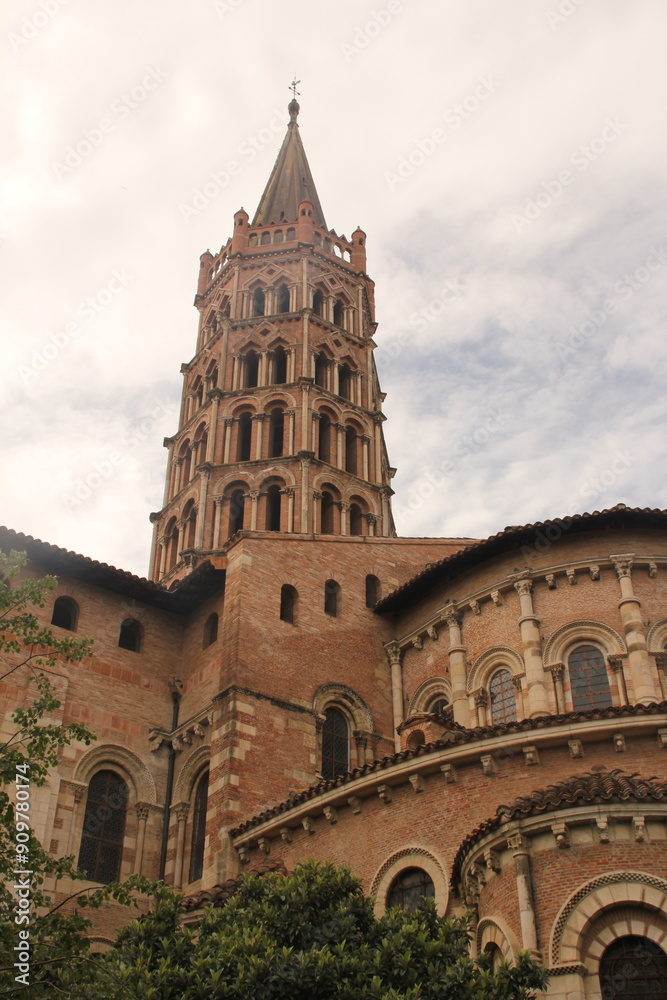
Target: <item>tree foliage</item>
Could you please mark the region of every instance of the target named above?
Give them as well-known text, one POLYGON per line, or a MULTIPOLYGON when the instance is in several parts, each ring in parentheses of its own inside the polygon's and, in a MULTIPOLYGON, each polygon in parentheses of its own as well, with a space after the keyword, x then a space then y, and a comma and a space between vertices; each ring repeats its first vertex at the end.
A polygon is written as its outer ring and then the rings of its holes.
MULTIPOLYGON (((365 1000, 527 1000, 546 984, 543 971, 523 953, 514 966, 502 965, 494 974, 484 959, 479 964, 470 959, 466 920, 440 918, 431 899, 409 914, 394 908, 377 920, 371 901, 363 896, 359 881, 345 868, 312 861, 298 866, 292 875, 273 874, 244 876, 240 890, 221 908, 208 908, 196 930, 182 925, 177 899, 167 892, 157 896, 153 912, 121 930, 115 950, 106 959, 117 986, 122 982, 129 996, 151 1000, 365 1000)), ((119 1000, 123 993, 113 991, 103 996, 119 1000)))
MULTIPOLYGON (((14 582, 27 562, 25 554, 12 551, 9 555, 0 552, 0 681, 7 693, 12 688, 26 688, 26 704, 13 711, 11 732, 0 744, 0 996, 24 996, 34 1000, 50 1000, 64 992, 66 996, 90 998, 80 991, 70 992, 67 984, 92 965, 86 931, 91 924, 84 911, 101 907, 109 898, 126 904, 134 900, 135 889, 153 890, 154 884, 136 877, 121 885, 115 883, 96 890, 87 887, 55 906, 44 884, 65 878, 81 880, 86 877, 76 869, 73 857, 54 858, 32 833, 30 808, 36 797, 35 790, 44 785, 63 748, 76 740, 89 745, 95 737, 85 726, 75 722, 63 725, 49 718, 61 707, 53 684, 44 671, 56 671, 59 662, 79 662, 92 654, 92 639, 56 636, 53 629, 40 624, 33 608, 44 607, 47 597, 57 585, 56 577, 26 578, 19 584, 14 582), (21 979, 16 947, 28 941, 30 975, 21 979), (16 886, 29 893, 30 910, 20 909, 16 886), (16 801, 17 789, 26 802, 25 813, 16 801)), ((110 976, 100 966, 94 966, 100 975, 110 976)))

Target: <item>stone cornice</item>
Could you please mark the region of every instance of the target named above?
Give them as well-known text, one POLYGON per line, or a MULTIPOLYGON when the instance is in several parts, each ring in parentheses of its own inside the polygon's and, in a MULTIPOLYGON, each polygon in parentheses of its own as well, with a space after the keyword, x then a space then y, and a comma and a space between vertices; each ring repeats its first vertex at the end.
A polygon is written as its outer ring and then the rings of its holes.
POLYGON ((657 734, 659 729, 667 725, 667 702, 658 705, 547 717, 501 727, 490 727, 446 733, 441 741, 411 750, 405 750, 326 784, 334 787, 315 786, 299 797, 284 803, 230 831, 234 846, 250 850, 260 836, 268 841, 280 835, 280 827, 290 827, 296 836, 303 818, 313 819, 324 815, 324 806, 337 807, 339 823, 352 811, 347 808, 350 797, 361 802, 370 797, 376 798, 378 786, 393 788, 409 784, 410 775, 430 776, 445 783, 441 770, 444 765, 480 767, 481 756, 492 757, 502 769, 503 761, 523 754, 524 747, 536 747, 540 752, 556 746, 568 747, 568 743, 574 736, 584 744, 589 740, 601 741, 607 738, 611 746, 615 734, 622 728, 627 739, 648 734, 657 734))
MULTIPOLYGON (((556 589, 560 577, 569 582, 567 574, 578 570, 587 572, 592 580, 599 580, 599 571, 601 566, 611 569, 616 573, 614 561, 610 555, 566 562, 521 573, 514 573, 500 580, 494 580, 484 587, 460 597, 451 597, 429 618, 408 633, 390 641, 398 644, 403 651, 415 645, 415 639, 422 640, 430 634, 430 630, 445 623, 452 607, 456 606, 461 616, 478 615, 490 611, 489 602, 499 608, 503 603, 504 595, 509 593, 530 576, 533 593, 536 585, 543 584, 548 591, 556 589)), ((634 569, 646 568, 651 578, 655 577, 650 568, 657 565, 667 566, 667 556, 645 555, 635 555, 634 560, 634 569)), ((534 620, 539 623, 539 619, 535 616, 534 620)))

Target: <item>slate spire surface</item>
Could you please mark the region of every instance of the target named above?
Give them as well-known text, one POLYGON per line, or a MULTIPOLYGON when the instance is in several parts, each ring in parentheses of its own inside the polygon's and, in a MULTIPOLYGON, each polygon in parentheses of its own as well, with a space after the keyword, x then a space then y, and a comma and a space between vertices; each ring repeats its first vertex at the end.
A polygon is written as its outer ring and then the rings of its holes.
POLYGON ((297 122, 300 106, 295 98, 287 105, 290 117, 286 135, 265 189, 252 222, 252 226, 257 226, 287 222, 296 222, 298 215, 298 207, 301 202, 308 201, 313 204, 313 220, 316 225, 326 229, 326 223, 299 132, 299 127, 297 122))

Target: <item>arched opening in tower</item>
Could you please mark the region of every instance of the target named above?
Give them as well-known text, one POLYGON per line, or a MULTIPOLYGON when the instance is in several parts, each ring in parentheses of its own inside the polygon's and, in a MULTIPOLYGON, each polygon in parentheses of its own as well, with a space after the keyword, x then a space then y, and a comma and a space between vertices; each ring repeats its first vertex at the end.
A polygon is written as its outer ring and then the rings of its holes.
POLYGON ((267 495, 266 520, 266 530, 273 531, 280 531, 281 525, 281 490, 279 485, 273 484, 268 488, 267 495))

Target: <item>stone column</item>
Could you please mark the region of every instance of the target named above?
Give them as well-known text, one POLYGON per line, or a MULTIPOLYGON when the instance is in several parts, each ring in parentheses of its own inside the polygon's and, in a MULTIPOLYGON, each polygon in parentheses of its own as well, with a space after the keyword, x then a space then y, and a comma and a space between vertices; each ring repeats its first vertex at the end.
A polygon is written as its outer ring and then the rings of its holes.
POLYGON ((204 531, 206 519, 206 512, 208 488, 210 471, 202 469, 200 473, 200 492, 198 516, 197 521, 195 539, 195 548, 202 549, 204 544, 204 531))
POLYGON ((252 421, 254 421, 256 425, 255 438, 255 460, 259 460, 262 458, 263 442, 263 426, 265 418, 265 413, 259 413, 252 416, 252 421))
POLYGON ((530 864, 529 845, 527 840, 518 832, 507 837, 508 848, 513 852, 514 859, 522 941, 522 948, 531 952, 534 958, 540 957, 537 947, 537 934, 530 864))
POLYGON ((180 469, 183 461, 182 458, 177 458, 173 460, 172 469, 172 479, 170 492, 172 498, 180 491, 180 469))
POLYGON ((174 876, 174 888, 180 888, 182 884, 184 857, 186 825, 189 812, 189 803, 181 802, 172 808, 177 818, 177 835, 175 865, 174 876))
POLYGON ((260 354, 258 370, 258 386, 268 385, 268 353, 266 350, 262 350, 260 354))
POLYGON ((345 466, 345 434, 346 432, 345 425, 340 423, 330 425, 336 430, 336 467, 343 470, 345 466))
POLYGON ((178 533, 177 556, 177 561, 179 560, 181 551, 182 551, 184 542, 184 536, 186 524, 183 520, 179 520, 176 525, 178 533))
POLYGON ((361 435, 362 449, 362 463, 363 479, 369 482, 369 450, 370 438, 366 435, 361 435))
POLYGON ((301 407, 301 427, 300 432, 301 450, 308 451, 308 433, 309 423, 308 418, 309 408, 309 383, 302 383, 301 388, 302 392, 301 407))
POLYGON ((230 458, 233 430, 234 418, 229 417, 224 420, 225 435, 223 457, 223 464, 229 464, 230 458))
POLYGON ((160 545, 160 556, 159 563, 158 580, 164 575, 166 568, 167 548, 167 544, 165 541, 163 535, 160 545))
POLYGON ((654 656, 657 668, 661 690, 662 700, 667 700, 667 652, 656 652, 654 656))
POLYGON ((474 699, 476 708, 477 720, 477 724, 479 727, 483 727, 487 725, 487 710, 489 699, 488 693, 485 688, 481 688, 475 692, 474 699))
POLYGON ((367 520, 368 526, 368 532, 369 536, 375 536, 376 532, 377 515, 370 513, 365 515, 367 520))
POLYGON ((258 508, 258 502, 260 494, 260 490, 250 490, 248 495, 251 501, 251 522, 250 526, 251 530, 257 530, 258 508))
POLYGON ((382 535, 386 537, 389 536, 390 529, 389 500, 389 490, 385 487, 381 492, 382 520, 382 535))
POLYGON ((448 651, 452 689, 452 705, 454 721, 467 728, 471 728, 470 708, 467 693, 467 651, 463 644, 461 631, 462 617, 454 605, 444 609, 441 619, 447 624, 449 631, 449 647, 448 651))
MULTIPOLYGON (((301 465, 301 521, 300 532, 307 533, 309 529, 309 472, 312 456, 312 454, 307 452, 300 452, 299 454, 301 465)), ((313 531, 315 531, 315 527, 313 522, 313 531)))
POLYGON ((560 662, 546 666, 545 670, 551 673, 553 679, 556 702, 556 711, 558 715, 566 712, 563 681, 564 675, 564 664, 560 662))
POLYGON ((395 748, 397 752, 401 750, 400 737, 397 730, 403 720, 403 710, 404 702, 402 668, 401 660, 402 656, 402 651, 397 643, 393 643, 386 647, 391 670, 391 679, 394 737, 395 748))
POLYGON ((328 363, 328 375, 329 389, 336 395, 340 395, 339 374, 338 364, 334 361, 328 363))
POLYGON ((288 487, 283 491, 287 497, 288 506, 287 515, 287 532, 294 532, 294 511, 295 489, 292 487, 288 487))
POLYGON ((174 452, 174 443, 172 439, 167 442, 168 452, 168 456, 167 467, 165 475, 165 486, 163 498, 163 508, 165 507, 169 499, 173 473, 174 452))
POLYGON ((615 568, 620 581, 621 599, 619 603, 620 616, 623 625, 628 653, 628 663, 635 703, 649 703, 660 699, 654 679, 649 659, 645 633, 641 615, 641 603, 634 594, 631 575, 634 558, 633 552, 609 556, 615 568))
POLYGON ((231 388, 233 392, 240 387, 240 374, 241 362, 240 357, 236 352, 232 356, 232 383, 231 388))
POLYGON ((340 535, 348 535, 348 513, 351 505, 349 503, 342 501, 340 505, 341 512, 340 519, 340 535))
POLYGON ((311 438, 309 444, 309 448, 317 457, 319 454, 319 427, 321 418, 321 414, 316 411, 312 411, 311 432, 311 438))
POLYGON ((534 613, 532 599, 532 582, 528 579, 521 579, 514 585, 520 599, 521 616, 519 621, 526 674, 526 681, 529 718, 548 714, 551 710, 547 689, 543 663, 539 620, 534 613))
POLYGON ((287 454, 291 455, 295 455, 295 421, 296 409, 289 409, 285 412, 288 417, 288 450, 287 454))
POLYGON ((287 349, 287 379, 288 383, 292 383, 296 381, 296 349, 291 347, 287 349))
POLYGON ((607 660, 609 665, 614 672, 616 676, 620 705, 625 707, 629 704, 625 679, 623 668, 623 661, 621 655, 608 655, 607 660))
POLYGON ((214 463, 215 449, 217 433, 219 404, 219 397, 216 393, 212 400, 212 408, 208 442, 207 443, 207 453, 204 460, 209 463, 214 463))
POLYGON ((134 873, 141 876, 145 841, 146 826, 150 808, 149 804, 144 802, 137 802, 135 808, 137 819, 137 832, 134 873))
POLYGON ((220 547, 220 536, 221 516, 224 502, 222 497, 216 497, 214 500, 214 508, 215 510, 214 519, 213 548, 216 549, 220 547))
POLYGON ((382 419, 380 415, 374 416, 375 434, 375 483, 382 483, 382 454, 381 427, 382 419))

